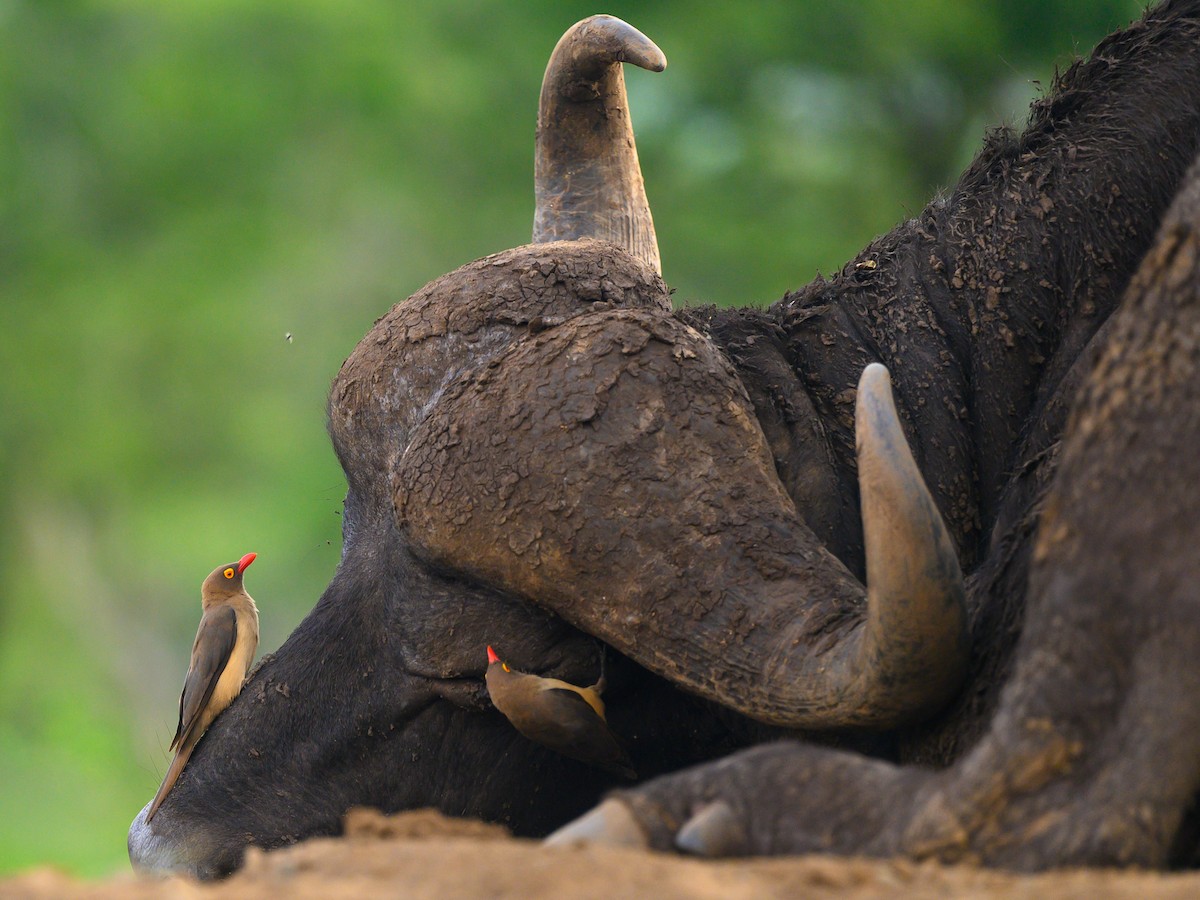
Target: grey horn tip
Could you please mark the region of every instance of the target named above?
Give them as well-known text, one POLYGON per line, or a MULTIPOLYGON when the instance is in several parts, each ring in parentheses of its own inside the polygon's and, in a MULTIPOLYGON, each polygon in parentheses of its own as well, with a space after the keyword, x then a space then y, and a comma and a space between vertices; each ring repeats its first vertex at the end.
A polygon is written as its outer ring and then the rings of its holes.
POLYGON ((602 14, 592 16, 578 22, 563 35, 562 43, 575 45, 582 56, 590 56, 601 62, 607 63, 624 62, 654 72, 661 72, 667 67, 667 60, 661 49, 638 29, 616 17, 602 14))
POLYGON ((877 362, 872 362, 865 367, 860 377, 860 389, 865 388, 876 390, 885 387, 890 389, 891 380, 889 371, 884 364, 877 362))
POLYGON ((870 421, 870 431, 875 434, 882 432, 899 435, 899 424, 896 415, 892 391, 892 382, 888 368, 883 363, 873 362, 864 368, 859 378, 856 407, 856 418, 865 416, 864 423, 870 421))

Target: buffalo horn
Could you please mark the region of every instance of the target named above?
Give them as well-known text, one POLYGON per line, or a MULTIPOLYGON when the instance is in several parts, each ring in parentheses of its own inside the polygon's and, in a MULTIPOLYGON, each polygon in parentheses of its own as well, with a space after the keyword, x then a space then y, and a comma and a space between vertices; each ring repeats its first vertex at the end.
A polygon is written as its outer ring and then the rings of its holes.
POLYGON ((545 72, 538 113, 535 162, 536 207, 533 231, 534 243, 592 238, 619 244, 661 274, 660 256, 636 150, 621 65, 624 61, 655 72, 664 70, 667 61, 661 50, 638 30, 616 17, 597 15, 578 22, 561 37, 553 52, 545 72))
POLYGON ((857 456, 867 570, 867 616, 855 670, 865 689, 848 693, 871 698, 876 720, 888 718, 887 707, 893 707, 897 718, 908 719, 921 710, 931 712, 951 697, 963 680, 968 655, 964 586, 956 552, 939 512, 924 483, 902 431, 893 400, 889 372, 882 364, 867 365, 860 379, 856 405, 857 456))

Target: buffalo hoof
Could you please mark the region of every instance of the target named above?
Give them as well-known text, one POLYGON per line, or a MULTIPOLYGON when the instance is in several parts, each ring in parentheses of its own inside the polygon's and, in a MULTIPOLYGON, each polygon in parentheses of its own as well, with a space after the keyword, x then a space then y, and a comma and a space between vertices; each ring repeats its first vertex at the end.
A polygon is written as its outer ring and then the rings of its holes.
POLYGON ((732 857, 745 855, 748 850, 748 840, 740 819, 731 806, 724 799, 702 806, 681 828, 675 838, 674 844, 677 849, 688 854, 706 857, 732 857))
POLYGON ((639 787, 613 794, 591 812, 557 830, 546 842, 559 845, 582 843, 641 847, 711 858, 820 852, 890 855, 895 852, 915 794, 926 775, 860 756, 792 743, 780 743, 747 750, 722 760, 655 779, 639 787))
POLYGON ((625 804, 617 800, 610 799, 603 802, 590 812, 553 832, 544 840, 545 846, 572 846, 578 844, 599 844, 640 848, 645 848, 649 846, 646 834, 638 823, 637 819, 625 804))

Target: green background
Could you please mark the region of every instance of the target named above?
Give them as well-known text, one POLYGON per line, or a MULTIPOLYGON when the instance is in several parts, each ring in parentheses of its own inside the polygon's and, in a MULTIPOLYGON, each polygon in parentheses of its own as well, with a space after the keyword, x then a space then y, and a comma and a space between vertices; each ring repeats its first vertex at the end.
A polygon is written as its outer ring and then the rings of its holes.
POLYGON ((634 125, 668 279, 680 299, 763 305, 839 264, 953 182, 991 124, 1021 123, 1029 102, 1061 66, 1141 10, 1128 0, 934 0, 735 4, 527 2, 349 2, 345 0, 0 0, 0 665, 0 874, 47 861, 88 876, 126 868, 126 826, 159 784, 199 609, 198 584, 212 568, 253 549, 261 555, 246 580, 262 611, 262 652, 276 648, 318 597, 338 561, 343 480, 324 433, 324 403, 331 377, 373 320, 427 281, 471 259, 528 241, 532 212, 532 145, 540 78, 553 43, 573 21, 600 10, 628 19, 658 43, 670 61, 663 75, 627 71, 634 125))

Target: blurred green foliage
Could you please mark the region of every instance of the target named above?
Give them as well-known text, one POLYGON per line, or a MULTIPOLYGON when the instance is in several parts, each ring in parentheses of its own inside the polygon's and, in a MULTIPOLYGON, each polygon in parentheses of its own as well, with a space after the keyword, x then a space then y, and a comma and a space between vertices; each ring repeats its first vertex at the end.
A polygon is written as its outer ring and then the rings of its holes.
MULTIPOLYGON (((324 434, 324 396, 337 367, 377 316, 429 280, 476 257, 527 241, 532 216, 532 142, 540 78, 550 50, 565 27, 598 9, 580 2, 340 2, 336 0, 0 0, 0 503, 0 873, 48 861, 87 875, 124 867, 126 825, 158 786, 198 611, 198 584, 212 567, 254 549, 261 555, 247 581, 263 612, 263 651, 276 648, 317 598, 338 560, 342 478, 324 434)), ((658 42, 671 62, 664 75, 628 72, 632 111, 668 280, 688 300, 764 304, 837 265, 953 181, 991 123, 1016 122, 1055 68, 1140 12, 1131 0, 939 0, 712 4, 616 2, 602 9, 630 20, 658 42)))

